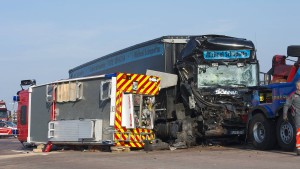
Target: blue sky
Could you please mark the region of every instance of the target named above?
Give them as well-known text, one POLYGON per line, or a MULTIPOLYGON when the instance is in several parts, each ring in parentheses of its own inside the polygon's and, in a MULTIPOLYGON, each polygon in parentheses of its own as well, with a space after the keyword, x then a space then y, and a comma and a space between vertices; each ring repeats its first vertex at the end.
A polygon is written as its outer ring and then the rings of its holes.
POLYGON ((267 72, 270 68, 273 55, 278 54, 286 54, 286 46, 291 45, 300 45, 300 1, 294 0, 279 0, 262 2, 258 0, 247 1, 243 0, 165 0, 153 0, 145 2, 136 0, 118 1, 85 0, 0 0, 0 69, 1 73, 0 98, 8 103, 8 108, 12 109, 12 97, 20 88, 20 79, 36 79, 38 84, 49 82, 60 79, 68 78, 68 70, 81 64, 118 50, 128 47, 135 44, 167 35, 187 35, 220 34, 237 37, 246 38, 253 41, 256 46, 258 58, 260 62, 261 71, 267 72))

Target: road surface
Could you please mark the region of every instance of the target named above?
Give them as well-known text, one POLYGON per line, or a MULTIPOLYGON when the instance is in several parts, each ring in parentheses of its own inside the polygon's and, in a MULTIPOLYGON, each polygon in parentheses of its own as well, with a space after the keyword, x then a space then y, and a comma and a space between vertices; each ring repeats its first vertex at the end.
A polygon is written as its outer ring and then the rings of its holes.
POLYGON ((248 146, 243 145, 227 147, 219 146, 209 146, 203 147, 201 146, 188 149, 166 150, 146 152, 142 150, 136 151, 118 153, 94 151, 81 151, 67 150, 53 151, 49 153, 34 153, 30 150, 24 150, 21 144, 14 138, 8 139, 0 139, 0 168, 6 169, 33 169, 37 168, 42 169, 74 169, 78 168, 83 169, 90 169, 94 168, 105 169, 185 169, 241 169, 284 169, 294 169, 299 168, 300 162, 300 156, 296 156, 294 152, 283 152, 279 150, 267 151, 257 151, 248 146))

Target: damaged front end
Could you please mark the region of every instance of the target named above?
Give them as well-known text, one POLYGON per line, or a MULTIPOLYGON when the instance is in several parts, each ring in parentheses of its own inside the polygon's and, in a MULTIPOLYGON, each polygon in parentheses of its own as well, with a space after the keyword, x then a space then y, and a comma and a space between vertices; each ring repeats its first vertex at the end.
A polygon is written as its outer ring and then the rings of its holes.
POLYGON ((167 138, 172 138, 179 142, 186 142, 191 145, 196 144, 199 139, 201 140, 207 138, 215 137, 238 136, 246 134, 247 113, 251 105, 251 98, 252 92, 250 88, 258 85, 258 62, 256 58, 254 46, 252 42, 244 39, 230 37, 217 35, 207 35, 194 37, 190 39, 177 61, 176 67, 178 72, 179 82, 178 98, 176 101, 176 118, 168 123, 157 125, 160 129, 164 128, 164 135, 169 134, 167 138))

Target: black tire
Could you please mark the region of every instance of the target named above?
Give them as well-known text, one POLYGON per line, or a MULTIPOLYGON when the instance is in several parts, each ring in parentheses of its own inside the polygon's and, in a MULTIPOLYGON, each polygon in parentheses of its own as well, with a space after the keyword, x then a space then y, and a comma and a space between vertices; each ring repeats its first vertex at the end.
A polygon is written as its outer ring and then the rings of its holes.
POLYGON ((274 122, 266 118, 265 117, 263 114, 255 114, 252 119, 249 128, 249 135, 251 139, 253 146, 257 149, 262 150, 266 150, 274 148, 276 144, 275 126, 274 122))
POLYGON ((281 148, 282 150, 289 151, 293 151, 295 147, 295 126, 293 118, 289 115, 288 117, 289 121, 287 122, 286 123, 283 119, 283 116, 281 115, 277 121, 276 130, 277 140, 278 144, 281 148))
POLYGON ((300 57, 300 45, 290 45, 292 46, 288 46, 287 51, 287 55, 290 56, 300 57))

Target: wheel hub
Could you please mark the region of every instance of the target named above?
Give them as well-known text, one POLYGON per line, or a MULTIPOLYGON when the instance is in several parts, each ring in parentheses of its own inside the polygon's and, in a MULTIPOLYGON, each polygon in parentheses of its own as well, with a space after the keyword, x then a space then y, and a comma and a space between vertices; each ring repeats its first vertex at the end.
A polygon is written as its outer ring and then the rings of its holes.
POLYGON ((282 124, 280 128, 280 137, 283 142, 283 143, 288 144, 292 142, 293 136, 294 135, 293 128, 291 124, 292 123, 286 122, 282 123, 282 124))
POLYGON ((264 125, 260 122, 258 122, 254 125, 253 130, 253 132, 254 138, 256 142, 261 143, 264 141, 265 137, 265 129, 264 125))

